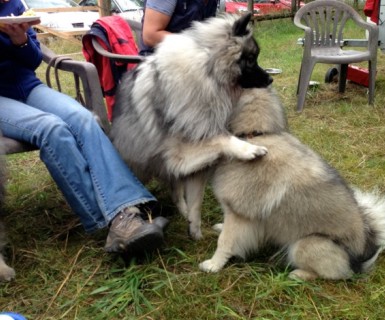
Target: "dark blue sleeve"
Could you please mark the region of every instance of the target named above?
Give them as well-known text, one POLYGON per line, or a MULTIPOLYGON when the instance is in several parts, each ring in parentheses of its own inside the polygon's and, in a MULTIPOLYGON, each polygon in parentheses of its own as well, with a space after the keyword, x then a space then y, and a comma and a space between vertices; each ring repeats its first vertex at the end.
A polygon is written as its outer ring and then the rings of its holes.
POLYGON ((205 18, 214 17, 216 14, 218 6, 218 0, 209 0, 205 8, 205 18))
POLYGON ((19 47, 13 45, 13 50, 16 58, 19 62, 21 64, 28 68, 35 70, 41 64, 42 60, 42 53, 40 48, 40 44, 37 38, 36 33, 31 27, 27 32, 28 39, 27 46, 19 47))
MULTIPOLYGON (((40 44, 37 39, 36 32, 32 28, 28 28, 27 33, 28 39, 27 46, 22 47, 14 46, 11 42, 8 36, 3 33, 0 33, 0 59, 1 63, 10 63, 6 60, 12 60, 16 61, 21 65, 29 69, 35 70, 40 64, 42 60, 42 53, 40 49, 40 44)), ((25 10, 23 5, 20 0, 11 0, 13 1, 4 4, 4 7, 0 7, 0 16, 7 16, 13 14, 16 16, 22 15, 25 10)))

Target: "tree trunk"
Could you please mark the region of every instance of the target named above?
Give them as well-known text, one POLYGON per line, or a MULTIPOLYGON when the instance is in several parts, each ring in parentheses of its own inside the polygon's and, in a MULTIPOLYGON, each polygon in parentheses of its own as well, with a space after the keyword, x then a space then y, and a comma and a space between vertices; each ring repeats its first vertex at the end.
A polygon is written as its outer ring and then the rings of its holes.
POLYGON ((246 1, 248 2, 248 11, 252 13, 255 11, 253 10, 254 4, 254 0, 250 0, 246 1))
POLYGON ((111 15, 111 0, 98 0, 99 11, 100 17, 107 16, 111 15))

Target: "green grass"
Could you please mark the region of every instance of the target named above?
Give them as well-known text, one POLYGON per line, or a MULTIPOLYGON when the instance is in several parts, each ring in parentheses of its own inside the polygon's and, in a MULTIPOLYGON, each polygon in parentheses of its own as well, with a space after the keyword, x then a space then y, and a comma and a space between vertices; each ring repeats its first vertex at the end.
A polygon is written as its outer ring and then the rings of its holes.
MULTIPOLYGON (((103 248, 107 230, 91 235, 85 234, 77 219, 72 213, 40 160, 37 152, 8 156, 9 177, 5 219, 9 230, 10 245, 7 251, 10 264, 17 270, 16 281, 0 285, 0 310, 12 310, 22 313, 29 319, 222 319, 382 319, 385 294, 385 258, 381 255, 373 272, 347 281, 329 281, 299 282, 288 279, 288 270, 269 261, 267 251, 246 262, 234 260, 219 274, 206 274, 198 271, 198 263, 209 257, 215 251, 217 235, 211 228, 212 224, 221 220, 221 211, 208 188, 203 209, 203 230, 205 238, 197 243, 187 237, 187 223, 176 212, 166 191, 154 182, 148 187, 160 200, 170 215, 171 224, 167 230, 164 249, 142 262, 133 262, 127 267, 120 258, 104 253, 103 248)), ((320 82, 320 86, 309 94, 302 114, 295 113, 297 78, 303 49, 295 43, 303 32, 293 26, 290 19, 260 22, 256 26, 256 36, 262 48, 260 63, 263 67, 281 68, 283 72, 275 77, 274 85, 286 108, 292 132, 318 152, 342 173, 348 182, 365 190, 377 189, 385 193, 384 123, 385 89, 384 54, 379 52, 379 63, 376 87, 376 101, 374 106, 367 105, 367 88, 348 83, 345 94, 338 94, 336 84, 323 84, 323 78, 329 66, 317 65, 312 79, 320 82)), ((58 41, 52 41, 48 44, 57 52, 80 52, 80 48, 58 41)))

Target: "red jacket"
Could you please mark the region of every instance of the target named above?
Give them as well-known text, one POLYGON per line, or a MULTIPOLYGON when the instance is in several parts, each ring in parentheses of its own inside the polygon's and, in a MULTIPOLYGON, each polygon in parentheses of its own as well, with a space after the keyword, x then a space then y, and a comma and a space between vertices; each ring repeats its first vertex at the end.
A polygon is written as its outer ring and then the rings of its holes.
POLYGON ((93 63, 96 67, 98 72, 100 83, 106 102, 108 119, 111 121, 113 107, 115 100, 115 92, 121 76, 123 72, 134 67, 135 64, 127 64, 120 62, 112 62, 109 58, 99 55, 94 49, 92 45, 92 37, 96 37, 97 41, 101 44, 103 48, 113 53, 129 55, 138 55, 138 50, 129 25, 122 17, 115 15, 111 16, 102 17, 93 23, 89 32, 82 38, 83 46, 83 54, 88 62, 93 63))
POLYGON ((379 18, 379 6, 380 0, 367 0, 364 7, 364 12, 367 17, 370 17, 371 21, 377 24, 378 24, 379 18))

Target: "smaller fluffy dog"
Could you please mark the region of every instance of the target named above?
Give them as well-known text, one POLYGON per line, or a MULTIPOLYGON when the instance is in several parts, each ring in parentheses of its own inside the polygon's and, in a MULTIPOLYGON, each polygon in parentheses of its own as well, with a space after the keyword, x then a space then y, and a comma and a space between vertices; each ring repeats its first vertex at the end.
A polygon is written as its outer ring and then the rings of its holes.
POLYGON ((376 259, 385 238, 385 203, 384 199, 349 188, 340 175, 317 154, 287 131, 284 111, 275 93, 268 89, 254 89, 245 91, 239 103, 239 112, 234 114, 231 123, 231 131, 237 136, 245 139, 250 143, 266 146, 269 151, 265 156, 252 161, 224 160, 216 167, 212 179, 213 190, 224 211, 224 221, 218 241, 217 248, 212 258, 201 263, 200 269, 207 272, 216 272, 222 269, 231 257, 236 256, 246 258, 249 253, 257 251, 266 244, 277 246, 294 270, 290 272, 291 277, 309 280, 319 277, 327 279, 346 279, 357 273, 367 271, 376 259))
MULTIPOLYGON (((15 276, 15 272, 13 268, 9 267, 5 262, 3 257, 2 252, 6 243, 6 237, 4 225, 0 219, 0 281, 8 281, 12 280, 15 276)), ((5 160, 3 159, 4 155, 3 151, 3 147, 0 141, 0 218, 1 218, 3 203, 4 203, 5 189, 5 160)))

